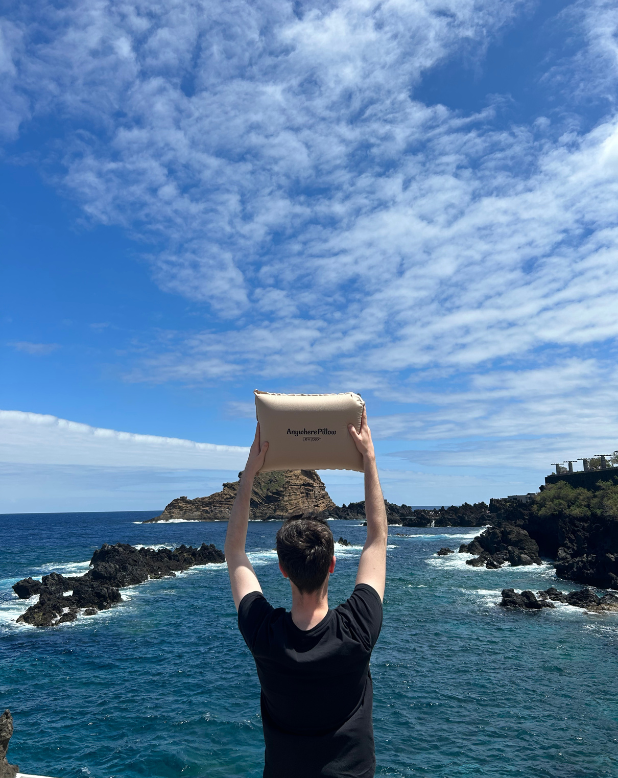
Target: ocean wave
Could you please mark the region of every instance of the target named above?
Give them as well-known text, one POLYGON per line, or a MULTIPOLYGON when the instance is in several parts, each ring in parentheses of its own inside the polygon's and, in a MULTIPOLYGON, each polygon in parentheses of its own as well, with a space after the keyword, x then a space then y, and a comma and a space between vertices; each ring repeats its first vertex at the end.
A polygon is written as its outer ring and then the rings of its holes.
POLYGON ((135 544, 133 548, 140 549, 144 548, 151 549, 157 551, 164 548, 171 550, 176 548, 175 544, 163 543, 161 544, 155 544, 149 545, 135 544))
POLYGON ((474 532, 471 531, 466 533, 446 533, 430 534, 426 533, 420 534, 401 534, 397 537, 412 539, 434 540, 445 539, 471 540, 478 536, 486 527, 475 528, 474 532))
POLYGON ((276 551, 272 550, 265 550, 261 551, 256 551, 248 552, 247 555, 251 563, 255 567, 270 564, 278 560, 276 551))
MULTIPOLYGON (((17 618, 23 614, 31 605, 35 605, 39 600, 39 595, 34 595, 27 599, 19 599, 15 593, 11 592, 9 598, 0 601, 0 628, 35 629, 32 625, 21 623, 17 623, 17 618)), ((14 583, 20 579, 12 579, 14 583)))
POLYGON ((436 567, 455 569, 485 573, 503 572, 507 571, 511 572, 532 573, 542 577, 554 577, 554 568, 552 564, 548 562, 544 562, 540 565, 535 564, 512 567, 509 562, 504 563, 501 567, 496 570, 488 569, 484 566, 478 567, 474 567, 466 564, 466 560, 475 558, 476 554, 453 552, 455 553, 444 556, 433 556, 425 560, 426 563, 436 567))
POLYGON ((53 562, 34 568, 33 578, 39 578, 43 575, 48 574, 52 572, 56 572, 66 576, 80 575, 87 571, 90 567, 90 560, 85 561, 75 562, 53 562))

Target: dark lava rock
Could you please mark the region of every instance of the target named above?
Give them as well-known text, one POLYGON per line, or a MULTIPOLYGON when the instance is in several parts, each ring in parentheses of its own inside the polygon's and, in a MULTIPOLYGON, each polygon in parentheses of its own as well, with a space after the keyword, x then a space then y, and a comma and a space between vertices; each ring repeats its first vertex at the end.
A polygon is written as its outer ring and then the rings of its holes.
MULTIPOLYGON (((476 527, 484 526, 489 523, 490 513, 487 504, 483 502, 472 505, 465 503, 459 506, 442 507, 438 509, 415 509, 405 504, 398 505, 384 500, 388 523, 411 527, 469 526, 476 527)), ((329 516, 336 519, 352 520, 361 521, 365 519, 365 504, 363 500, 331 509, 329 516)))
POLYGON ((485 567, 489 558, 489 557, 485 556, 482 554, 479 556, 475 556, 474 559, 466 559, 466 564, 472 567, 485 567))
POLYGON ((618 611, 618 596, 612 593, 607 593, 600 597, 588 588, 568 593, 561 592, 554 587, 548 589, 537 593, 540 599, 554 601, 568 604, 572 606, 582 608, 593 612, 618 611))
POLYGON ((477 567, 485 565, 488 569, 498 569, 506 560, 513 566, 541 564, 538 544, 530 537, 526 531, 514 525, 505 524, 500 527, 490 527, 474 539, 468 544, 461 544, 459 551, 478 555, 475 559, 466 560, 466 564, 477 567))
POLYGON ((79 577, 66 577, 54 572, 42 577, 41 583, 29 578, 21 580, 12 587, 20 599, 26 599, 34 593, 40 594, 38 603, 29 607, 17 620, 38 627, 53 626, 75 620, 82 608, 86 615, 92 615, 98 611, 108 609, 122 600, 119 588, 141 583, 149 579, 170 576, 196 565, 225 562, 225 558, 222 552, 213 545, 203 544, 198 548, 182 545, 174 550, 164 549, 137 548, 119 543, 115 545, 105 544, 93 554, 90 571, 79 577))
POLYGON ((566 594, 565 594, 554 587, 551 587, 546 590, 538 592, 538 596, 544 599, 548 599, 554 601, 565 603, 567 602, 567 598, 566 594))
POLYGON ((445 556, 453 553, 455 552, 451 549, 447 547, 442 547, 436 552, 438 556, 445 556))
POLYGON ((459 549, 459 553, 469 553, 478 555, 482 553, 484 549, 479 542, 477 538, 475 538, 468 544, 461 544, 459 549))
POLYGON ((516 608, 530 610, 540 610, 544 608, 554 608, 553 603, 547 600, 538 600, 534 593, 528 590, 523 591, 519 594, 513 589, 502 589, 502 599, 499 605, 505 607, 516 608))
POLYGON ((27 599, 40 593, 42 585, 41 581, 36 580, 29 576, 28 578, 24 579, 13 585, 13 589, 20 599, 27 599))
POLYGON ((349 541, 340 536, 339 540, 336 542, 340 545, 345 546, 349 546, 351 545, 349 541))
POLYGON ((574 489, 553 502, 553 507, 546 501, 554 494, 560 497, 560 489, 564 490, 564 485, 555 484, 544 489, 537 499, 528 504, 506 499, 491 500, 489 507, 491 518, 488 522, 497 527, 515 525, 526 531, 538 544, 540 554, 555 560, 556 573, 558 577, 575 581, 585 585, 606 589, 618 589, 618 523, 612 511, 584 504, 595 496, 601 494, 602 490, 595 493, 582 489, 574 489), (574 499, 578 504, 570 504, 574 499))
POLYGON ((10 712, 7 708, 0 717, 0 778, 14 778, 19 771, 18 766, 9 764, 6 757, 10 740, 13 733, 13 720, 10 712))
POLYGON ((593 592, 589 589, 583 589, 577 591, 571 592, 566 595, 566 602, 570 605, 577 607, 587 608, 591 606, 595 607, 600 605, 601 599, 593 592))

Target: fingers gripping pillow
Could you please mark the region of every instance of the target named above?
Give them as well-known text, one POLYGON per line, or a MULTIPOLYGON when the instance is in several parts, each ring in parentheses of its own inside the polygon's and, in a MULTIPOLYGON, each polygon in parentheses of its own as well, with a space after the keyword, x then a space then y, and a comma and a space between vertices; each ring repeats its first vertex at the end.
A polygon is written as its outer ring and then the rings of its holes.
POLYGON ((280 394, 263 392, 255 390, 256 413, 260 426, 260 440, 270 442, 262 471, 309 469, 342 469, 363 471, 363 459, 348 431, 348 426, 351 422, 359 432, 364 403, 360 396, 354 393, 328 394, 280 394))

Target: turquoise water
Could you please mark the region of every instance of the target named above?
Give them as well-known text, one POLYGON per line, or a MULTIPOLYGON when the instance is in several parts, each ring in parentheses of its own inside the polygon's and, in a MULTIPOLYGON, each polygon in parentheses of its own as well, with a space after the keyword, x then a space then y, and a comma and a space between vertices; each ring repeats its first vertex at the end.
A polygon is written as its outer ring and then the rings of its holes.
MULTIPOLYGON (((11 708, 16 728, 8 756, 26 772, 68 778, 135 778, 139 776, 224 778, 261 776, 262 741, 258 687, 253 662, 239 634, 224 565, 195 568, 175 578, 152 581, 123 592, 127 601, 110 611, 53 629, 39 630, 14 623, 26 606, 12 595, 10 585, 21 577, 55 571, 76 574, 83 572, 93 551, 104 542, 120 541, 144 545, 223 544, 226 524, 179 523, 144 525, 139 522, 153 513, 0 515, 0 709, 11 708)), ((377 775, 451 778, 473 776, 579 778, 618 777, 618 615, 591 615, 567 606, 538 613, 511 613, 497 607, 501 588, 579 588, 556 581, 550 566, 491 571, 466 567, 463 555, 435 558, 435 550, 444 545, 456 548, 479 531, 471 529, 392 529, 390 539, 384 628, 373 655, 377 775)), ((247 546, 267 597, 275 604, 289 603, 288 585, 280 575, 273 550, 277 524, 250 523, 247 546)), ((331 522, 336 539, 342 535, 355 545, 337 550, 338 564, 331 582, 331 605, 345 599, 351 591, 365 529, 351 522, 331 522)))

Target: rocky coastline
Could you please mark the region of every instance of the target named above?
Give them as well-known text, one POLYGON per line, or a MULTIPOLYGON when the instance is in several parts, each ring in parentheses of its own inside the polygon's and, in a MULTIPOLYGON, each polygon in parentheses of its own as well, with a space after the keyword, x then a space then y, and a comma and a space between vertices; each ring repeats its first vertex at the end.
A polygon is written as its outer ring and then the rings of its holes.
MULTIPOLYGON (((260 472, 254 481, 250 504, 250 519, 267 521, 272 520, 282 521, 293 516, 313 517, 323 519, 329 518, 365 522, 365 505, 363 501, 337 506, 329 495, 323 482, 318 474, 311 470, 260 472)), ((385 501, 388 524, 410 527, 461 526, 481 527, 489 523, 490 513, 489 506, 484 502, 431 509, 413 509, 405 504, 399 505, 385 501)), ((223 484, 222 490, 208 496, 190 499, 184 495, 171 501, 161 514, 143 523, 152 523, 171 521, 225 521, 229 519, 231 509, 238 490, 239 480, 223 484)))
MULTIPOLYGON (((388 524, 393 525, 400 525, 406 527, 438 527, 461 526, 480 527, 485 526, 489 523, 490 515, 489 506, 483 502, 472 505, 465 503, 459 506, 452 506, 433 509, 413 509, 405 504, 399 505, 385 501, 388 524)), ((345 520, 365 521, 365 502, 361 501, 332 508, 329 514, 330 518, 345 520)))
POLYGON ((105 544, 93 554, 88 572, 81 576, 64 576, 55 572, 43 576, 41 581, 28 577, 13 585, 13 590, 20 599, 27 599, 35 595, 39 596, 38 602, 30 606, 16 621, 39 627, 53 626, 73 621, 80 615, 89 616, 109 608, 122 601, 120 588, 139 584, 151 579, 173 576, 196 565, 224 563, 224 554, 212 544, 208 545, 204 543, 198 548, 183 545, 173 550, 165 548, 157 550, 145 547, 137 548, 127 544, 118 543, 114 545, 105 544))
MULTIPOLYGON (((490 500, 489 506, 484 502, 431 509, 415 509, 405 504, 399 505, 385 501, 388 524, 406 527, 486 527, 471 543, 461 545, 459 551, 475 554, 466 564, 496 569, 507 563, 513 566, 541 564, 544 557, 554 563, 558 577, 601 588, 618 588, 618 485, 600 482, 591 490, 574 488, 562 481, 545 487, 529 503, 511 498, 490 500)), ((258 474, 255 480, 250 502, 250 518, 256 520, 284 520, 294 516, 338 519, 365 522, 365 502, 361 501, 337 506, 330 497, 320 477, 315 471, 298 470, 258 474)), ((203 521, 228 520, 240 481, 223 484, 223 490, 209 496, 190 500, 186 496, 173 500, 161 514, 145 523, 174 520, 203 521)))
POLYGON ((490 516, 488 522, 491 526, 468 544, 462 545, 459 550, 477 555, 468 564, 495 569, 508 561, 512 564, 539 564, 542 557, 553 561, 558 578, 604 589, 618 589, 618 485, 601 482, 595 491, 572 487, 563 481, 545 487, 531 503, 525 504, 509 499, 491 500, 489 508, 490 516))

